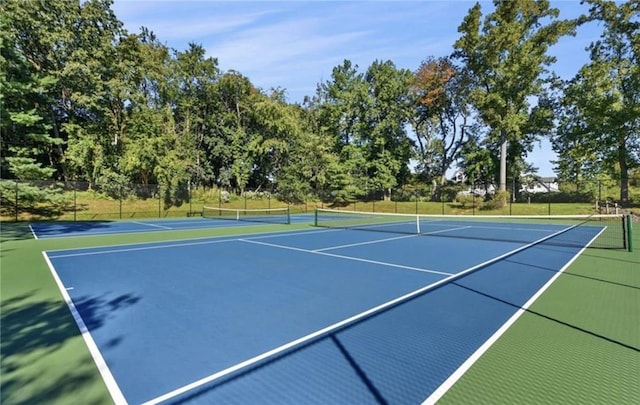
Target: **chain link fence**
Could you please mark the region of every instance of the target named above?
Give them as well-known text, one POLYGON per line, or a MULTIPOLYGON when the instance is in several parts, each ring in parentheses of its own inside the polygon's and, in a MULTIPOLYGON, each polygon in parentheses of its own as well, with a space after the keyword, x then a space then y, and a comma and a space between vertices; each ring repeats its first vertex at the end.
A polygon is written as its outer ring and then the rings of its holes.
POLYGON ((214 187, 193 187, 187 184, 183 190, 166 190, 155 184, 117 184, 99 185, 83 182, 0 180, 0 218, 4 221, 37 220, 64 220, 71 221, 187 217, 200 216, 204 205, 235 208, 270 208, 287 207, 286 203, 280 201, 269 191, 259 190, 229 191, 214 187))
POLYGON ((540 179, 526 183, 520 180, 509 180, 506 193, 497 193, 495 185, 474 183, 449 183, 443 186, 426 184, 381 191, 372 191, 358 198, 335 200, 330 193, 308 195, 304 200, 293 203, 281 200, 276 190, 227 190, 216 187, 198 187, 186 185, 179 192, 166 190, 155 184, 109 184, 99 185, 77 181, 68 182, 0 180, 0 214, 3 221, 38 220, 66 220, 71 221, 181 217, 199 216, 204 206, 252 209, 290 207, 292 213, 304 213, 313 212, 315 208, 335 208, 354 211, 429 214, 463 214, 474 215, 491 214, 514 215, 533 215, 614 213, 622 208, 616 201, 620 186, 614 181, 559 182, 554 179, 540 179))

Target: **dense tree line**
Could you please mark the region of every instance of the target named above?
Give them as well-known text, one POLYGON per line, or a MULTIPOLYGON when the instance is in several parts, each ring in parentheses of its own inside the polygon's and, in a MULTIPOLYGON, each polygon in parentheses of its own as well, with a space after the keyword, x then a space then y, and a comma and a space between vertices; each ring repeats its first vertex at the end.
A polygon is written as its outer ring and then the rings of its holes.
POLYGON ((259 89, 239 71, 221 71, 215 58, 207 57, 203 46, 192 43, 184 50, 170 49, 145 27, 138 33, 128 33, 111 9, 111 0, 59 1, 0 0, 0 70, 2 174, 3 179, 85 181, 92 187, 110 184, 159 184, 168 202, 180 202, 187 187, 216 185, 240 191, 249 188, 272 188, 291 202, 312 194, 335 202, 375 193, 389 197, 391 190, 412 183, 430 184, 433 196, 446 181, 446 173, 456 164, 474 181, 499 185, 504 191, 507 176, 516 178, 536 170, 524 163, 527 154, 541 137, 549 136, 559 157, 556 163, 560 178, 580 181, 607 175, 620 180, 620 200, 628 200, 628 178, 640 166, 640 2, 632 0, 623 3, 601 0, 587 0, 584 17, 564 21, 546 0, 495 0, 492 11, 484 15, 480 3, 473 6, 459 27, 460 36, 450 57, 424 56, 424 62, 413 71, 399 68, 390 60, 377 60, 363 70, 349 59, 334 67, 330 78, 302 103, 288 103, 285 89, 259 89), (576 26, 596 20, 604 27, 601 38, 589 47, 591 60, 571 80, 561 80, 549 70, 554 60, 546 51, 564 35, 575 35, 576 26))

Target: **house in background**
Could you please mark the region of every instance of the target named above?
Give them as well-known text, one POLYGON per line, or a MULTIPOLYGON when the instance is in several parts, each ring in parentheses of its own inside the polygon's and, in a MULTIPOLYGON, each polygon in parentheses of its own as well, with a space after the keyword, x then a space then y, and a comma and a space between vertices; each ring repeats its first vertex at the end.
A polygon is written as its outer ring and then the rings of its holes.
POLYGON ((521 187, 520 191, 524 193, 536 194, 543 193, 555 192, 559 192, 559 186, 558 179, 554 177, 545 177, 529 176, 523 183, 521 187))
MULTIPOLYGON (((541 177, 533 175, 525 175, 521 179, 520 193, 527 194, 538 194, 559 192, 559 183, 557 177, 541 177)), ((465 195, 473 194, 482 196, 495 193, 496 189, 494 185, 489 185, 485 187, 481 185, 475 185, 475 188, 471 186, 467 189, 460 192, 465 195)), ((468 180, 466 175, 462 170, 458 170, 453 174, 452 181, 456 183, 464 183, 468 180)))

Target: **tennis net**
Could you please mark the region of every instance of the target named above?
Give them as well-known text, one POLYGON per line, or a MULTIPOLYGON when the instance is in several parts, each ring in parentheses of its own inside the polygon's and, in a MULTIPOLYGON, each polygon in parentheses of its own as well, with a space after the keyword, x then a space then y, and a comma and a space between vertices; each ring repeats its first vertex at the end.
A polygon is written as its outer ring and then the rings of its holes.
POLYGON ((568 246, 631 250, 631 218, 626 215, 561 215, 537 216, 464 215, 433 215, 378 213, 323 209, 317 209, 315 213, 315 225, 319 227, 349 229, 457 238, 500 241, 522 243, 532 243, 543 240, 545 244, 568 246))
POLYGON ((242 221, 286 224, 290 224, 290 211, 288 207, 278 208, 252 209, 236 209, 216 207, 210 207, 204 206, 202 212, 202 218, 218 219, 222 219, 242 221))

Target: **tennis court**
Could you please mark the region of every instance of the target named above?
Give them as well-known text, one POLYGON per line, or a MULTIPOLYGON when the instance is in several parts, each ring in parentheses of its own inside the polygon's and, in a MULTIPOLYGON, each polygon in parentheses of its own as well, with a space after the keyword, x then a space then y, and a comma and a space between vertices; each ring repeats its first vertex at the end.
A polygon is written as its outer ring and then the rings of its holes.
POLYGON ((247 225, 258 223, 278 223, 287 224, 293 222, 309 221, 308 217, 303 215, 291 216, 288 208, 258 209, 229 209, 204 207, 197 217, 191 218, 156 219, 125 220, 119 221, 98 221, 40 222, 30 224, 31 233, 35 239, 86 236, 90 236, 167 231, 218 228, 247 225))
POLYGON ((397 216, 365 220, 357 215, 327 212, 315 218, 317 227, 301 231, 44 252, 45 256, 114 400, 119 403, 416 403, 436 401, 458 377, 577 255, 598 236, 617 227, 617 222, 589 224, 541 223, 521 220, 471 223, 428 218, 411 221, 397 216), (417 224, 421 231, 388 230, 405 223, 417 224), (381 222, 385 231, 374 231, 381 222))

